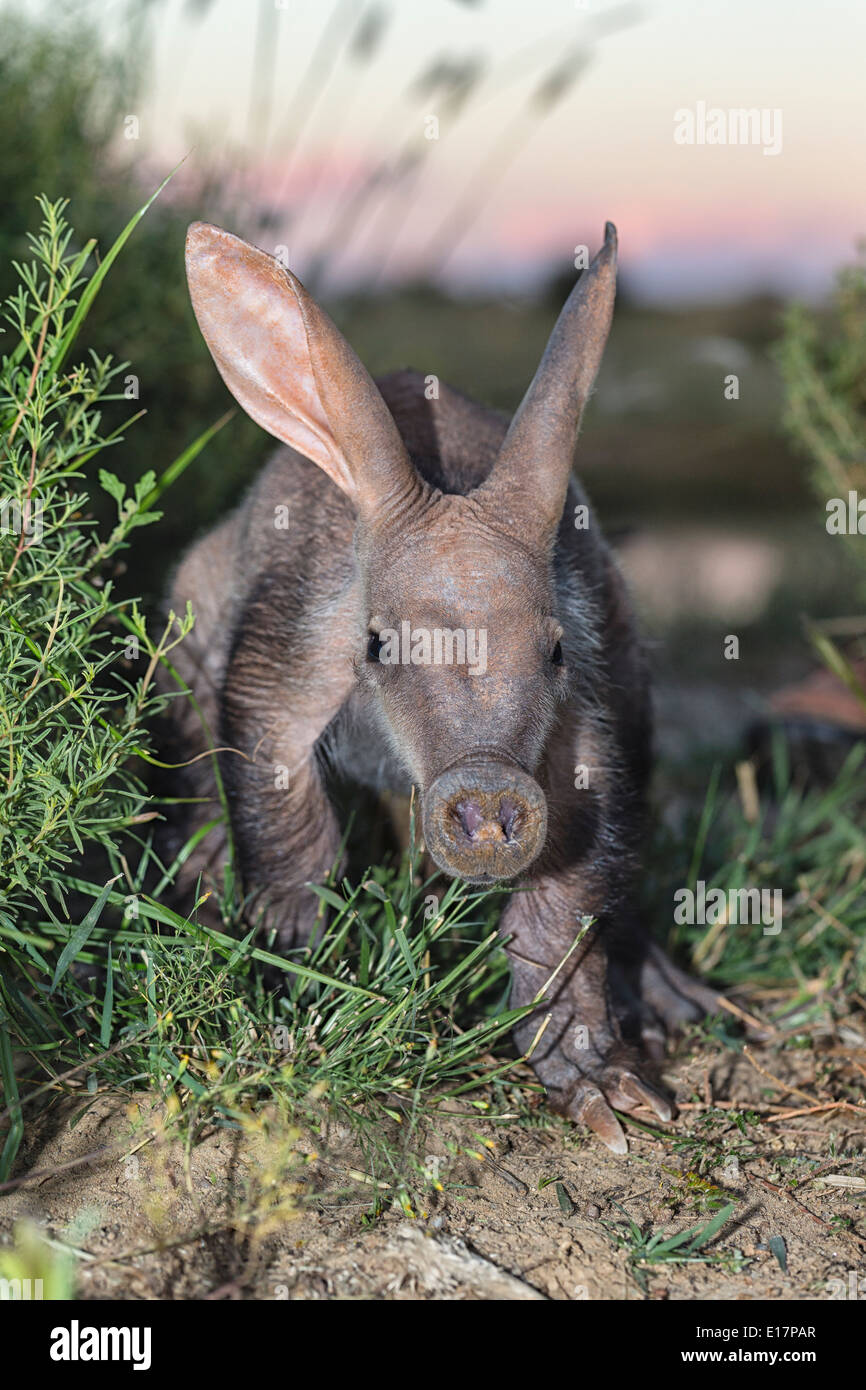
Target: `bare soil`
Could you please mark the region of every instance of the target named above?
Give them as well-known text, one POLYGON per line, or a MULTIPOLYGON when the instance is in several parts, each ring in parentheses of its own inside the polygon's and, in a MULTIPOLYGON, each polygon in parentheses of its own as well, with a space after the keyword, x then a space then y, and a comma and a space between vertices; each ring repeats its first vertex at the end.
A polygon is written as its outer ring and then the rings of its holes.
POLYGON ((773 1037, 744 1051, 717 1049, 703 1037, 682 1041, 663 1073, 681 1108, 670 1127, 640 1116, 653 1133, 629 1127, 630 1154, 616 1158, 589 1136, 536 1112, 533 1120, 502 1124, 447 1115, 429 1137, 428 1165, 443 1190, 417 1182, 410 1214, 389 1194, 377 1216, 371 1187, 352 1177, 363 1173, 363 1159, 345 1135, 330 1134, 326 1154, 315 1154, 304 1135, 267 1133, 252 1116, 248 1131, 213 1130, 187 1152, 179 1141, 141 1138, 159 1117, 159 1107, 100 1097, 85 1114, 71 1101, 46 1113, 18 1171, 33 1174, 0 1200, 0 1233, 5 1244, 16 1222, 28 1216, 52 1239, 79 1247, 78 1295, 85 1299, 300 1299, 807 1300, 849 1296, 851 1287, 866 1290, 866 1110, 858 1100, 866 1067, 862 1013, 832 1035, 811 1039, 805 1048, 780 1047, 773 1037), (644 1233, 681 1231, 708 1222, 714 1203, 731 1198, 737 1206, 717 1237, 700 1250, 709 1263, 640 1263, 626 1231, 628 1214, 644 1233))

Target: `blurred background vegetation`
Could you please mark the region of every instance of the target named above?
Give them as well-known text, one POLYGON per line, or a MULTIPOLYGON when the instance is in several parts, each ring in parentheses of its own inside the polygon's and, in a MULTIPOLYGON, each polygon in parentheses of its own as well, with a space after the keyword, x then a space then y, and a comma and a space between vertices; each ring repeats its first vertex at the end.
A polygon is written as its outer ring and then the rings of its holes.
MULTIPOLYGON (((82 21, 67 7, 49 24, 28 18, 14 8, 0 10, 0 125, 4 147, 4 194, 0 207, 0 293, 5 297, 14 287, 12 262, 26 257, 26 236, 38 223, 37 194, 70 199, 69 217, 81 242, 95 236, 103 254, 141 203, 144 173, 117 136, 146 78, 147 9, 129 8, 128 42, 122 54, 106 47, 99 26, 82 21)), ((112 352, 138 379, 139 398, 116 403, 106 424, 112 429, 144 408, 147 419, 129 431, 117 452, 117 471, 128 481, 152 466, 158 473, 201 429, 200 421, 214 422, 227 408, 227 395, 211 364, 190 311, 183 270, 183 235, 198 206, 219 217, 219 194, 206 174, 191 208, 163 195, 136 231, 134 246, 113 268, 111 293, 98 298, 80 345, 112 352)), ((164 589, 166 573, 183 544, 232 500, 268 447, 260 431, 239 414, 191 475, 181 481, 156 542, 134 547, 127 558, 132 590, 154 599, 164 589)), ((152 170, 151 192, 169 170, 152 170)))
MULTIPOLYGON (((789 393, 788 430, 778 347, 785 307, 770 294, 701 306, 648 306, 632 294, 626 270, 608 355, 585 423, 579 461, 580 472, 609 532, 619 539, 653 646, 659 686, 663 746, 676 753, 694 742, 725 743, 760 706, 762 692, 810 665, 800 619, 856 612, 857 587, 845 546, 827 535, 808 480, 815 467, 805 424, 799 381, 825 369, 816 358, 824 318, 789 314, 782 360, 789 393), (740 636, 740 661, 722 660, 723 639, 731 631, 740 636), (730 371, 740 376, 739 400, 726 400, 724 382, 730 371)), ((93 8, 61 4, 46 11, 0 7, 0 133, 5 171, 0 220, 0 293, 9 293, 10 262, 24 254, 25 233, 36 225, 36 194, 71 198, 69 217, 81 237, 95 236, 104 250, 167 170, 165 163, 121 135, 151 83, 158 3, 115 6, 115 41, 110 44, 93 8)), ((191 218, 211 219, 271 246, 275 223, 268 190, 243 178, 243 156, 207 132, 196 136, 194 152, 140 225, 87 323, 84 342, 130 363, 139 396, 111 405, 110 428, 143 408, 147 413, 116 450, 116 471, 128 479, 164 466, 232 405, 194 325, 183 274, 183 234, 191 218)), ((519 403, 574 273, 555 264, 533 289, 459 296, 434 278, 353 286, 334 294, 324 252, 307 266, 324 302, 374 375, 406 364, 437 374, 468 394, 507 412, 519 403)), ((173 490, 163 523, 135 536, 117 575, 119 588, 157 603, 183 547, 237 500, 272 445, 238 410, 173 490)), ((841 306, 849 348, 838 353, 830 389, 862 394, 863 370, 849 343, 862 343, 862 282, 848 277, 841 306)), ((440 84, 443 103, 471 103, 473 76, 466 69, 440 72, 419 56, 418 84, 440 84)), ((356 61, 372 63, 387 5, 364 9, 367 26, 342 26, 356 61)), ((542 121, 580 71, 540 67, 532 118, 542 121)), ((264 27, 255 54, 254 94, 264 104, 273 85, 264 27)), ((344 215, 377 198, 376 169, 344 205, 344 215)), ((418 177, 419 154, 409 149, 396 178, 418 177)), ((207 16, 208 0, 186 6, 191 27, 207 16)), ((317 49, 304 80, 317 81, 317 49)))

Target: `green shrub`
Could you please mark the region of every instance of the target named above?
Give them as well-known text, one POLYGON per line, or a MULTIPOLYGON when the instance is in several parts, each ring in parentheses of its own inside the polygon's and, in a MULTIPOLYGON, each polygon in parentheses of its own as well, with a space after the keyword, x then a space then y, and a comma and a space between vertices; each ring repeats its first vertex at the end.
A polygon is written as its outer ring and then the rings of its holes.
MULTIPOLYGON (((814 312, 795 302, 786 313, 783 336, 776 350, 786 393, 784 423, 791 437, 810 460, 813 488, 823 505, 831 498, 845 498, 851 490, 866 498, 866 260, 861 259, 841 272, 828 311, 814 312)), ((866 577, 866 545, 861 534, 848 535, 847 540, 853 560, 866 577)))
POLYGON ((172 617, 153 638, 136 600, 116 598, 112 573, 133 532, 161 519, 153 504, 208 441, 216 426, 205 431, 157 478, 149 471, 128 487, 101 464, 123 450, 123 435, 101 428, 105 403, 118 401, 124 365, 91 353, 87 364, 69 365, 76 334, 111 265, 145 207, 94 270, 92 242, 77 250, 61 204, 41 200, 43 223, 6 310, 8 348, 0 372, 3 526, 0 536, 0 1066, 6 1109, 0 1108, 0 1179, 7 1177, 22 1139, 25 1107, 42 1094, 85 1092, 85 1104, 106 1090, 130 1095, 145 1086, 164 1098, 170 1119, 193 1136, 204 1123, 243 1124, 253 1102, 273 1104, 315 1126, 337 1115, 387 1155, 383 1125, 417 1117, 436 1103, 481 1086, 504 1069, 488 1055, 520 1016, 502 1008, 508 971, 495 931, 493 899, 456 884, 435 891, 421 879, 414 849, 398 867, 372 869, 362 884, 319 886, 323 917, 315 941, 286 957, 256 943, 255 923, 236 934, 243 910, 228 869, 218 905, 225 932, 178 913, 165 896, 188 845, 173 866, 159 863, 151 836, 160 808, 141 774, 155 760, 151 722, 170 697, 157 691, 154 675, 195 619, 172 617), (93 472, 116 509, 113 526, 100 528, 89 511, 93 472), (283 990, 267 986, 262 967, 283 976, 283 990))
POLYGON ((154 473, 144 474, 129 493, 113 473, 100 469, 100 484, 116 503, 116 525, 101 536, 89 514, 84 470, 123 439, 102 434, 103 404, 122 397, 117 384, 125 365, 91 353, 89 363, 67 367, 66 358, 97 281, 86 279, 84 268, 94 248, 89 244, 76 254, 61 204, 42 201, 42 232, 32 239, 33 261, 18 266, 21 287, 6 303, 5 316, 17 339, 0 375, 0 428, 4 441, 0 478, 0 566, 3 776, 0 788, 0 934, 22 942, 21 926, 36 901, 47 914, 63 910, 70 869, 89 843, 108 846, 143 813, 147 795, 130 757, 148 751, 147 723, 158 701, 152 680, 160 651, 152 644, 136 604, 115 602, 110 571, 134 529, 160 519, 151 504, 156 492, 154 473), (149 658, 146 672, 133 674, 142 653, 149 658))

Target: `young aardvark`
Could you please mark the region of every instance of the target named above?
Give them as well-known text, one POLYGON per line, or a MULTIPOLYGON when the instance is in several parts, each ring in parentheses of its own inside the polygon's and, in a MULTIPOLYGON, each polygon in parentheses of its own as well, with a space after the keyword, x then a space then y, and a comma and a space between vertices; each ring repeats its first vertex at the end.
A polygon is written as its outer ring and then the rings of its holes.
MULTIPOLYGON (((171 600, 176 613, 190 600, 198 620, 178 662, 225 753, 221 760, 244 887, 260 896, 284 949, 305 940, 318 902, 306 885, 324 879, 339 855, 342 830, 326 789, 325 770, 334 766, 364 787, 418 790, 425 843, 440 870, 474 884, 520 880, 501 918, 513 962, 513 1005, 528 1004, 570 949, 584 917, 595 921, 561 971, 540 1011, 517 1029, 517 1045, 528 1048, 545 1013, 552 1015, 531 1060, 555 1107, 588 1125, 617 1153, 627 1148, 615 1111, 649 1106, 664 1120, 672 1114, 667 1099, 644 1078, 639 1042, 658 1056, 663 1030, 697 1014, 712 1000, 645 939, 634 916, 633 884, 642 825, 650 727, 646 670, 622 580, 570 470, 581 414, 592 387, 612 319, 617 261, 614 226, 560 315, 535 378, 510 425, 445 386, 430 400, 423 376, 402 371, 375 384, 345 340, 299 282, 271 257, 214 226, 193 224, 186 244, 189 287, 198 322, 226 386, 253 419, 284 443, 237 511, 191 550, 178 571, 171 600)), ((195 720, 186 701, 178 717, 190 751, 195 720)))

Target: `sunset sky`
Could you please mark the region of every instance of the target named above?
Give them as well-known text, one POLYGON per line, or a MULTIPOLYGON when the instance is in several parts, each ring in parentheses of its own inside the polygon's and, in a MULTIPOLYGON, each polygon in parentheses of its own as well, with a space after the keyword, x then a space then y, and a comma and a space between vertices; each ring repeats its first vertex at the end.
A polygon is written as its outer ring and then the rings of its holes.
MULTIPOLYGON (((708 298, 765 286, 811 296, 822 292, 865 230, 863 139, 866 128, 866 4, 851 0, 650 0, 638 5, 569 0, 366 0, 156 0, 149 10, 154 43, 151 90, 140 120, 146 157, 169 164, 194 146, 192 164, 205 147, 216 148, 227 168, 246 166, 252 185, 286 213, 273 233, 302 265, 332 228, 348 194, 378 162, 404 148, 424 148, 418 179, 367 205, 336 263, 337 278, 399 275, 433 269, 447 282, 469 287, 499 282, 517 288, 556 265, 569 266, 575 244, 598 241, 606 217, 617 221, 628 282, 643 295, 665 299, 708 298), (782 152, 768 157, 759 145, 682 145, 674 141, 675 111, 707 106, 780 111, 782 152), (448 114, 441 97, 406 97, 408 85, 433 57, 483 61, 485 74, 457 117, 448 114), (541 79, 580 50, 585 67, 544 121, 524 113, 541 79), (377 7, 388 16, 374 53, 365 63, 346 52, 361 15, 377 7), (296 97, 317 45, 324 43, 326 81, 299 115, 296 97), (424 141, 425 119, 439 116, 439 140, 424 141)), ((120 19, 124 6, 81 2, 80 11, 120 19)))

